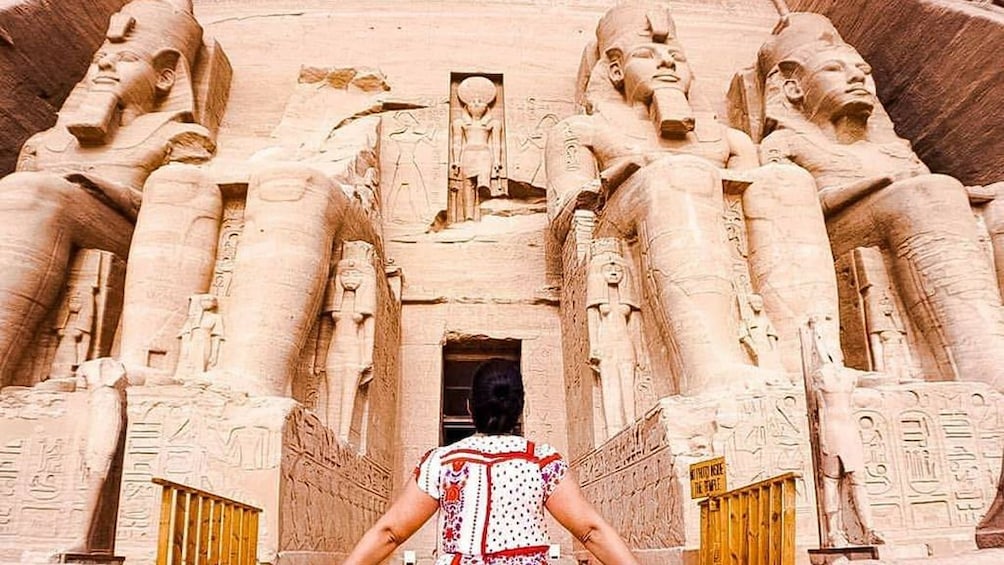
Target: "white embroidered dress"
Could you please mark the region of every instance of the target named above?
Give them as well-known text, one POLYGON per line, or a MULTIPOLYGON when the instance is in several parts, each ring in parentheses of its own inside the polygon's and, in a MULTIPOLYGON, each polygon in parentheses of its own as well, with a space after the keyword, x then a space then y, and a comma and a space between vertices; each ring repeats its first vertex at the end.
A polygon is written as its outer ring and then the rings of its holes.
POLYGON ((536 444, 518 436, 486 436, 476 435, 450 445, 430 450, 422 459, 415 471, 417 483, 420 489, 439 501, 440 556, 435 565, 541 565, 547 562, 548 539, 544 518, 544 503, 567 472, 568 465, 553 448, 545 444, 536 444))

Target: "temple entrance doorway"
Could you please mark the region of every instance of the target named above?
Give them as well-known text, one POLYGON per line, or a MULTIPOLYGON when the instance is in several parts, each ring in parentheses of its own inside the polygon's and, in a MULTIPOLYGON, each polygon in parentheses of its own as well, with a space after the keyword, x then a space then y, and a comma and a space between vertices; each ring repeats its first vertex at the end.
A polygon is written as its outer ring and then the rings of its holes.
MULTIPOLYGON (((447 342, 443 348, 443 367, 440 445, 447 445, 474 434, 476 430, 467 408, 467 403, 474 373, 479 364, 489 359, 496 358, 504 359, 519 365, 521 360, 521 340, 511 339, 474 338, 447 342)), ((517 433, 521 433, 522 419, 517 428, 517 433)))

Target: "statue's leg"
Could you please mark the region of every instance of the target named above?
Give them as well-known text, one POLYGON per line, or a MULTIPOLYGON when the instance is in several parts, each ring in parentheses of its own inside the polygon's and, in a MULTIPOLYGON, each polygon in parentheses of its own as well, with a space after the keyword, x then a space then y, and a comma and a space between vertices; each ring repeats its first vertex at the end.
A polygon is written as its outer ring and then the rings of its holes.
POLYGON ((0 386, 6 385, 13 368, 36 334, 43 319, 54 305, 66 280, 68 266, 73 250, 79 248, 94 248, 109 251, 123 257, 127 255, 133 227, 131 222, 78 186, 56 175, 34 172, 19 172, 0 179, 0 265, 4 265, 0 283, 0 386))
POLYGON ((777 331, 782 363, 788 372, 801 372, 801 358, 799 330, 811 316, 818 324, 830 326, 823 329, 823 335, 830 337, 829 350, 835 355, 840 355, 837 283, 829 240, 814 180, 808 172, 793 165, 766 165, 755 172, 755 182, 745 190, 742 201, 748 236, 748 259, 754 290, 763 297, 766 313, 777 331))
POLYGON ((978 231, 963 187, 956 179, 942 175, 926 175, 896 182, 827 221, 835 255, 839 255, 857 246, 882 245, 891 263, 890 272, 907 311, 930 346, 940 366, 943 378, 985 382, 1000 389, 1004 387, 1004 314, 995 274, 980 242, 978 231))
POLYGON ((861 471, 853 471, 845 475, 850 488, 852 501, 865 538, 865 542, 869 544, 884 543, 882 536, 875 530, 873 518, 865 483, 864 482, 861 471))
POLYGON ((230 310, 226 325, 230 330, 222 347, 220 367, 235 378, 232 384, 255 394, 286 396, 291 392, 291 376, 296 369, 296 361, 319 314, 331 260, 332 244, 349 207, 346 195, 321 172, 307 166, 291 164, 271 166, 252 175, 248 189, 244 229, 235 267, 230 299, 230 310))
POLYGON ((158 169, 147 180, 129 258, 126 278, 120 354, 121 359, 131 372, 173 375, 178 361, 181 341, 178 337, 186 319, 189 297, 194 294, 208 292, 214 270, 222 211, 222 198, 218 186, 210 181, 203 170, 191 165, 173 164, 158 169))
POLYGON ((613 193, 601 213, 597 228, 597 237, 637 238, 640 245, 645 278, 651 286, 655 311, 642 314, 655 316, 668 346, 675 350, 680 378, 678 393, 689 395, 742 384, 743 377, 730 370, 742 364, 742 355, 739 348, 736 299, 731 280, 731 265, 724 225, 722 187, 717 169, 703 159, 684 156, 664 158, 636 172, 613 193))
POLYGON ((615 359, 609 359, 606 352, 601 360, 599 369, 601 385, 602 401, 607 430, 607 437, 611 437, 625 427, 623 404, 624 400, 621 389, 621 382, 623 375, 619 374, 619 365, 615 359))
POLYGON ((632 424, 636 418, 635 409, 635 387, 636 365, 631 358, 630 360, 620 362, 618 373, 618 385, 620 389, 622 413, 622 417, 625 424, 632 424))
POLYGON ((841 521, 839 489, 840 478, 823 474, 823 508, 826 521, 827 538, 826 543, 828 547, 844 547, 848 545, 848 541, 841 521))

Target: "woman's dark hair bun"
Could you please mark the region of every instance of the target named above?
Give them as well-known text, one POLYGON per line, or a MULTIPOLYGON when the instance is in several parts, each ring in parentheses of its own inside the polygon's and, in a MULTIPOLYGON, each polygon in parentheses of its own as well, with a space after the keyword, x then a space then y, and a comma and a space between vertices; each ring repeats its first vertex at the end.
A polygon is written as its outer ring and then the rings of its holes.
POLYGON ((524 388, 518 365, 514 362, 498 358, 488 360, 478 366, 473 376, 470 403, 471 414, 478 432, 486 434, 501 434, 512 433, 518 424, 524 405, 524 388))

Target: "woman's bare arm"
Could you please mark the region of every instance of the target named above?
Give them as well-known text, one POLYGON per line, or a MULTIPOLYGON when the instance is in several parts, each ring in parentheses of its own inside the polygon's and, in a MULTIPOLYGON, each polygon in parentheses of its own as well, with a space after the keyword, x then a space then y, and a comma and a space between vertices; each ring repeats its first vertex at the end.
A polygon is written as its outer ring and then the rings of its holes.
POLYGON ((633 556, 625 543, 613 529, 598 513, 584 497, 574 477, 569 472, 552 493, 545 503, 546 508, 558 522, 568 530, 595 556, 605 565, 638 565, 637 559, 633 556))
POLYGON ((416 482, 413 478, 407 484, 404 491, 383 516, 364 535, 342 565, 378 565, 422 526, 439 508, 438 501, 419 489, 416 482))

